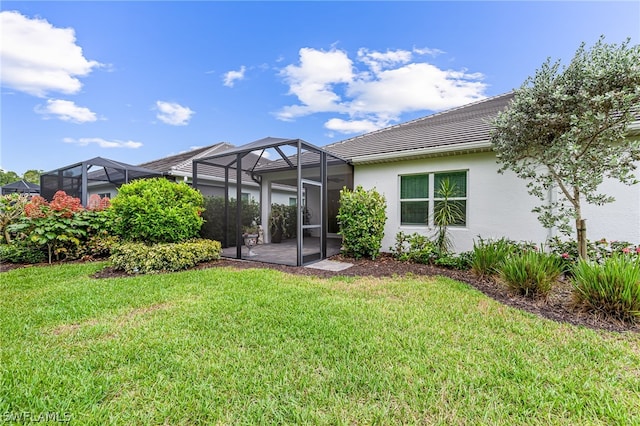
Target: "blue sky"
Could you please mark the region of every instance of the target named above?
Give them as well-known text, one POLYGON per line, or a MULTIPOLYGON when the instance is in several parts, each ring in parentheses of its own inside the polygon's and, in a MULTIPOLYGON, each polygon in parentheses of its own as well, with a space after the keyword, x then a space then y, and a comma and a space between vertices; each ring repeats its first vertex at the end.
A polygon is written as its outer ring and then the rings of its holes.
POLYGON ((0 5, 2 87, 0 168, 21 174, 28 169, 49 170, 98 156, 136 164, 223 141, 240 145, 268 136, 302 139, 320 146, 518 88, 549 57, 567 64, 582 41, 590 46, 603 34, 609 43, 619 43, 630 37, 634 45, 640 41, 640 1, 615 2, 235 2, 19 2, 3 1, 0 5))

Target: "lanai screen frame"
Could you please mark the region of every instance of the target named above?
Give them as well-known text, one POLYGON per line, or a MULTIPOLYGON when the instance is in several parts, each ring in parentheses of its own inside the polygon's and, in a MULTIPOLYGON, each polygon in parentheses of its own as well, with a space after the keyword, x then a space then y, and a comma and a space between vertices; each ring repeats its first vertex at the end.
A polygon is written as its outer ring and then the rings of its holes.
POLYGON ((80 198, 82 205, 87 207, 88 199, 88 185, 89 181, 107 182, 117 186, 128 183, 132 180, 141 178, 162 177, 164 173, 153 170, 101 157, 97 157, 56 169, 40 174, 40 195, 51 202, 55 192, 62 190, 69 195, 80 198), (73 174, 65 173, 79 168, 79 174, 73 174), (93 167, 99 167, 96 171, 89 171, 93 167), (53 186, 48 182, 54 182, 53 186))
MULTIPOLYGON (((309 262, 304 263, 303 248, 303 240, 304 236, 302 215, 304 210, 302 203, 303 195, 303 169, 306 165, 303 158, 304 151, 312 152, 319 155, 320 182, 322 186, 321 203, 322 203, 321 244, 320 260, 325 259, 327 252, 327 215, 328 205, 327 201, 328 157, 332 158, 349 167, 352 177, 353 169, 351 162, 301 139, 294 139, 267 137, 227 151, 211 156, 192 160, 192 186, 198 190, 198 165, 223 168, 225 177, 224 185, 225 201, 224 227, 228 229, 229 183, 229 169, 235 169, 236 199, 236 254, 235 259, 242 259, 242 248, 243 244, 242 231, 242 184, 243 174, 248 174, 259 186, 262 195, 262 175, 271 171, 296 170, 297 201, 296 246, 297 250, 296 265, 301 266, 309 262), (267 149, 273 149, 282 157, 277 163, 279 167, 272 167, 276 162, 271 162, 265 167, 261 167, 260 160, 267 149), (261 151, 257 160, 249 167, 244 166, 242 159, 250 153, 261 151), (295 147, 296 151, 295 155, 287 156, 282 150, 283 146, 295 147)), ((265 206, 261 195, 260 200, 261 217, 265 217, 264 209, 271 206, 265 206)))

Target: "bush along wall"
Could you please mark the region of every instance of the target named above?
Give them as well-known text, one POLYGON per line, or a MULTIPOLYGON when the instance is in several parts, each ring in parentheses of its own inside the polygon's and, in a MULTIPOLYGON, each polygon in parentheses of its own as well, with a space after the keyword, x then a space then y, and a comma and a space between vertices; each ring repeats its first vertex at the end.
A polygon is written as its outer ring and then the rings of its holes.
POLYGON ((339 234, 343 236, 343 254, 356 258, 370 257, 374 259, 379 255, 384 234, 384 228, 386 220, 386 199, 374 188, 370 190, 365 190, 359 185, 355 190, 351 191, 345 187, 340 192, 340 205, 337 217, 340 228, 339 234))

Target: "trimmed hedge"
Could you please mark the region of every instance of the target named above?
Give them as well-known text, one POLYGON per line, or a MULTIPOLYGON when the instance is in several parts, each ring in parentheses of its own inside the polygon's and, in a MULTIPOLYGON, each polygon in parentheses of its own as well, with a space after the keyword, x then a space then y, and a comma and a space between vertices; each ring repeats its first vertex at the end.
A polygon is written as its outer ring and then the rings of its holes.
POLYGON ((117 196, 113 199, 110 210, 113 216, 113 232, 125 241, 152 243, 174 243, 187 241, 198 236, 203 222, 201 215, 204 205, 204 200, 201 193, 182 182, 175 183, 163 178, 152 178, 135 180, 121 186, 117 196))
POLYGON ((141 243, 124 243, 112 248, 112 254, 110 258, 113 267, 131 274, 140 274, 177 271, 187 269, 199 263, 214 260, 220 259, 221 245, 218 241, 199 239, 179 243, 163 243, 152 245, 148 245, 141 243))
POLYGON ((339 234, 343 236, 343 254, 350 257, 359 258, 367 257, 374 259, 379 255, 382 240, 384 236, 384 228, 386 220, 386 198, 375 189, 365 190, 359 185, 353 192, 344 187, 340 192, 340 205, 337 219, 340 226, 339 234))

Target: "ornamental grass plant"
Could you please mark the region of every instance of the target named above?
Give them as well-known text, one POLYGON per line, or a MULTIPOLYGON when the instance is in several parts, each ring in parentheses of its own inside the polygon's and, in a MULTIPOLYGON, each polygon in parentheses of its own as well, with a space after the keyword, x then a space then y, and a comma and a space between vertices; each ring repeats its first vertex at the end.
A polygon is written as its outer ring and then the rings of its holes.
POLYGON ((574 267, 572 283, 574 288, 574 297, 577 305, 587 310, 600 312, 621 320, 634 322, 640 320, 640 258, 623 255, 615 254, 600 264, 582 260, 574 267))
POLYGON ((514 251, 514 246, 512 242, 504 238, 494 240, 490 239, 485 240, 481 238, 476 242, 474 241, 473 253, 472 257, 471 268, 474 274, 481 278, 499 274, 500 267, 509 254, 514 251))
POLYGON ((533 251, 526 251, 526 252, 511 256, 505 259, 500 268, 499 276, 506 285, 520 294, 526 296, 546 296, 552 288, 562 273, 563 269, 561 258, 543 252, 533 251))

